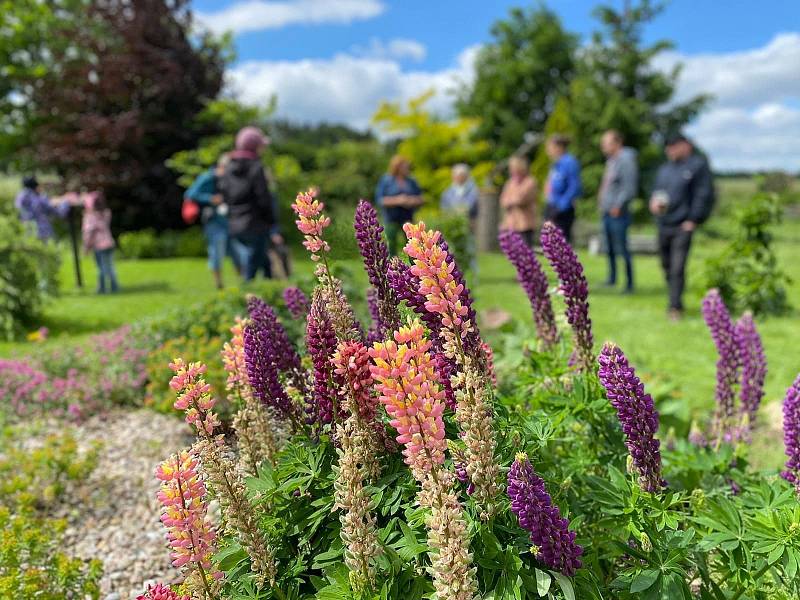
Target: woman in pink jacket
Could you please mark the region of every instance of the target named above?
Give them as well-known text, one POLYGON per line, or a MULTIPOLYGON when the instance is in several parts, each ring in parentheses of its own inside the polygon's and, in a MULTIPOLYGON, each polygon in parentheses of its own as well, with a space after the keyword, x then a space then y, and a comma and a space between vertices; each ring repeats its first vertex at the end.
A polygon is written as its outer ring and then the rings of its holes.
POLYGON ((101 192, 91 192, 84 195, 84 209, 82 225, 83 246, 86 252, 93 251, 98 269, 98 285, 97 292, 103 295, 106 291, 106 279, 108 279, 111 293, 119 291, 113 260, 113 255, 115 244, 110 228, 111 218, 111 211, 107 206, 101 192))

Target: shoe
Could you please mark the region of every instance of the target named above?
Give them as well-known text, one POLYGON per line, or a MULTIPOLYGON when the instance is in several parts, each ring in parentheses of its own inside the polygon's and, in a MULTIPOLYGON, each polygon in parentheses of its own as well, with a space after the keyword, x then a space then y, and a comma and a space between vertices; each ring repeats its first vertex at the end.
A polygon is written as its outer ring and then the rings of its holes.
POLYGON ((602 287, 607 288, 612 288, 616 286, 616 282, 614 281, 606 280, 602 285, 602 287))
POLYGON ((682 320, 683 316, 683 311, 680 309, 673 308, 668 311, 668 317, 670 321, 674 322, 678 322, 682 320))
POLYGON ((632 287, 625 287, 621 292, 622 295, 633 295, 634 293, 634 288, 632 287))

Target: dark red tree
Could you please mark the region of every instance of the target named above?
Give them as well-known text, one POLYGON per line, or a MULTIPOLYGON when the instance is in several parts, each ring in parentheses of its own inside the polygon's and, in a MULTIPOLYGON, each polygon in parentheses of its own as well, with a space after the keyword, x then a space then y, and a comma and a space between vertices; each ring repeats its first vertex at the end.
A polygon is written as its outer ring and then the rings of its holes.
POLYGON ((64 21, 63 35, 71 36, 75 45, 57 46, 62 55, 54 57, 54 67, 36 86, 32 97, 34 110, 33 149, 36 163, 63 176, 71 187, 103 188, 116 212, 115 224, 126 228, 150 226, 162 228, 178 224, 181 193, 173 173, 163 165, 165 160, 179 150, 193 147, 205 131, 200 130, 195 117, 221 90, 226 59, 226 47, 209 36, 194 34, 188 0, 87 0, 86 19, 64 21))

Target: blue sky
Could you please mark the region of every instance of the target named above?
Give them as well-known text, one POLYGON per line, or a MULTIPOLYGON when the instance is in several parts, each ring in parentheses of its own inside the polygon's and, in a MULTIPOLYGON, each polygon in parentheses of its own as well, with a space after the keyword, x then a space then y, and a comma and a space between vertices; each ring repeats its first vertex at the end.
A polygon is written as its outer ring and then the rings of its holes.
MULTIPOLYGON (((230 88, 248 102, 263 102, 275 94, 280 115, 305 121, 334 120, 364 128, 380 100, 405 100, 430 88, 438 90, 430 107, 446 115, 452 103, 452 89, 472 76, 472 61, 479 46, 489 41, 491 24, 523 1, 502 0, 195 0, 193 6, 203 23, 216 31, 233 30, 239 58, 230 75, 230 88)), ((800 7, 795 0, 762 0, 758 3, 742 0, 671 0, 663 14, 646 30, 646 40, 669 38, 675 42, 676 50, 659 58, 664 69, 679 61, 687 65, 678 90, 679 98, 706 91, 717 96, 711 107, 689 130, 708 151, 719 168, 800 168, 800 7)), ((553 0, 547 4, 559 14, 566 28, 586 38, 597 25, 591 13, 595 3, 587 0, 553 0)), ((621 7, 623 0, 611 0, 621 7)))

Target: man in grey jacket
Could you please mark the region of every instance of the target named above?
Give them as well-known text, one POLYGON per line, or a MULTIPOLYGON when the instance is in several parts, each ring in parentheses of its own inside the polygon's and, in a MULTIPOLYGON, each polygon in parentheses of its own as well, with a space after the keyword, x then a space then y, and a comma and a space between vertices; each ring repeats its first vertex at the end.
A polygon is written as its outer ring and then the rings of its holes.
POLYGON ((712 174, 707 159, 697 152, 691 142, 680 133, 667 138, 665 148, 668 161, 659 168, 650 202, 650 210, 656 217, 659 230, 659 248, 662 264, 669 288, 669 316, 674 320, 680 319, 683 312, 682 296, 685 285, 685 270, 692 238, 696 227, 704 222, 710 214, 715 198, 712 174))
POLYGON ((624 146, 622 134, 616 130, 607 130, 601 138, 601 149, 607 158, 605 169, 599 192, 599 204, 603 220, 609 263, 609 270, 606 285, 611 286, 616 285, 616 254, 623 256, 626 272, 626 285, 624 293, 632 293, 634 284, 632 259, 628 246, 628 230, 631 220, 629 209, 630 202, 635 198, 638 188, 639 172, 636 150, 624 146))

